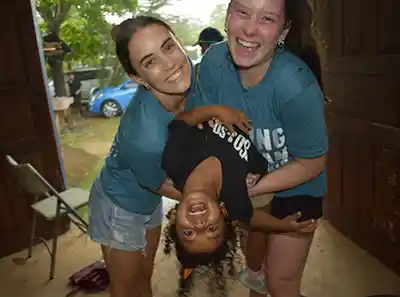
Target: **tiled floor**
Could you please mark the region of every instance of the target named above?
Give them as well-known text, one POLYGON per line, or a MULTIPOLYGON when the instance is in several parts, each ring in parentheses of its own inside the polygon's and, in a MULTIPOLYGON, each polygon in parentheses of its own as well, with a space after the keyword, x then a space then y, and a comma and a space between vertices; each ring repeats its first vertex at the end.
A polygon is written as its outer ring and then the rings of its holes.
MULTIPOLYGON (((317 232, 305 273, 303 287, 303 293, 309 297, 365 297, 375 294, 400 294, 400 279, 365 252, 357 247, 329 226, 328 222, 322 222, 317 232)), ((51 282, 47 282, 49 263, 49 258, 43 246, 38 246, 35 250, 33 259, 24 266, 15 265, 11 259, 25 254, 25 252, 5 258, 0 259, 0 297, 64 297, 68 291, 66 285, 68 277, 74 272, 100 258, 100 252, 98 246, 92 242, 84 235, 81 235, 74 229, 60 239, 56 276, 51 282)), ((160 250, 157 256, 154 279, 154 297, 170 297, 174 296, 177 278, 176 262, 170 257, 166 257, 160 250)), ((247 290, 236 282, 232 288, 231 296, 247 296, 247 290)), ((194 291, 192 296, 207 297, 207 292, 201 284, 194 291)), ((107 296, 107 292, 96 296, 107 296)))

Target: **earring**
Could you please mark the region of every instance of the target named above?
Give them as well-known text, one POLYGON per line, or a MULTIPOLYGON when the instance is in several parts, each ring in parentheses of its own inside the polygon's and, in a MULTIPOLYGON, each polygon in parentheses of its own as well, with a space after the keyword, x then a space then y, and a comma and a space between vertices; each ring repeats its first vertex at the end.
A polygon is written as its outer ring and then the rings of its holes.
POLYGON ((220 210, 223 216, 226 217, 228 216, 228 212, 227 211, 224 203, 222 201, 220 204, 220 210))
POLYGON ((277 45, 279 48, 283 48, 285 43, 283 40, 279 40, 277 43, 277 45))
POLYGON ((144 86, 146 90, 150 90, 150 85, 149 84, 145 84, 144 86))

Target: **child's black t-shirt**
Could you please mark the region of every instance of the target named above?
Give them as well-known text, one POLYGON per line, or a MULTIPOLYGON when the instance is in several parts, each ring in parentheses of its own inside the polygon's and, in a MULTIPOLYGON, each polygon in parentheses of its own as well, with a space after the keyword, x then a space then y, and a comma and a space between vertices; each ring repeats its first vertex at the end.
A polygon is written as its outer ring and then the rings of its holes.
POLYGON ((169 135, 164 151, 162 161, 162 166, 178 190, 182 191, 187 179, 193 170, 203 161, 208 158, 214 156, 220 160, 222 168, 222 186, 220 195, 220 199, 225 205, 230 219, 239 221, 246 224, 250 222, 253 212, 253 208, 248 194, 246 182, 246 176, 249 172, 263 175, 267 173, 267 160, 263 158, 251 141, 248 135, 238 129, 236 134, 233 138, 227 129, 222 125, 217 123, 211 128, 208 123, 204 123, 202 131, 196 127, 189 126, 186 122, 179 120, 173 120, 168 127, 169 135))

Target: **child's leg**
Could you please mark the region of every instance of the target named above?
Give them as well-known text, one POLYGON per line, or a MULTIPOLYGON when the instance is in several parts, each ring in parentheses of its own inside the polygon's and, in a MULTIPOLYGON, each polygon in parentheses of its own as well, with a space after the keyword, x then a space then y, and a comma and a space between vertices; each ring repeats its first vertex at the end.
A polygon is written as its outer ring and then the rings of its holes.
POLYGON ((263 267, 265 252, 266 252, 267 244, 268 234, 254 231, 249 231, 247 239, 246 251, 248 251, 245 256, 246 258, 247 267, 252 271, 256 272, 260 271, 263 267))
MULTIPOLYGON (((250 231, 247 233, 247 237, 246 250, 250 252, 245 254, 246 258, 246 262, 248 267, 251 271, 257 272, 261 270, 264 262, 265 253, 267 248, 267 244, 268 234, 262 232, 250 231)), ((251 198, 254 209, 259 209, 268 213, 270 212, 269 204, 273 198, 273 194, 264 194, 259 196, 251 198)))
MULTIPOLYGON (((254 231, 248 231, 241 235, 241 243, 243 252, 245 256, 247 268, 243 269, 238 275, 239 281, 251 290, 251 297, 256 297, 258 293, 263 295, 267 293, 265 282, 265 275, 263 267, 264 257, 266 253, 268 234, 254 231)), ((260 208, 269 213, 268 203, 272 200, 273 196, 272 194, 268 194, 253 198, 252 197, 253 208, 260 208)))
POLYGON ((258 232, 249 231, 245 245, 245 250, 244 250, 247 267, 239 272, 238 279, 247 287, 251 290, 251 296, 257 296, 257 293, 262 294, 266 294, 267 292, 265 283, 265 275, 263 267, 265 252, 266 254, 267 242, 267 234, 258 232))

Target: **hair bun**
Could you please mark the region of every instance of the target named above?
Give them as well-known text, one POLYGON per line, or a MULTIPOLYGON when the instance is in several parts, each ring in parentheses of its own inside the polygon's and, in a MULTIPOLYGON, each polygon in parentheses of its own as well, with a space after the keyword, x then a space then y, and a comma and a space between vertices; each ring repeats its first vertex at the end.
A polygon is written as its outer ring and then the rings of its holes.
POLYGON ((111 33, 111 37, 115 43, 116 41, 117 43, 118 39, 120 30, 120 25, 116 25, 112 28, 111 33))
POLYGON ((127 29, 129 28, 129 26, 135 23, 135 18, 128 18, 120 23, 120 24, 114 26, 111 31, 111 36, 114 42, 117 42, 121 40, 126 38, 127 32, 131 31, 127 29))

